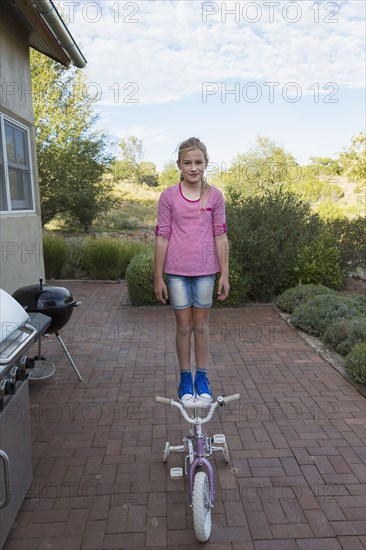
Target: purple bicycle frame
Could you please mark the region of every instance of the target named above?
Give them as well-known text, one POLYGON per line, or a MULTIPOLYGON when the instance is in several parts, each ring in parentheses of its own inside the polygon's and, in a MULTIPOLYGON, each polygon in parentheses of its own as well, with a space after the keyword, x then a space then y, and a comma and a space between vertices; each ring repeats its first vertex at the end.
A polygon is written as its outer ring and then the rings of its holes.
POLYGON ((192 504, 193 488, 194 477, 197 468, 202 466, 206 468, 208 476, 209 483, 210 501, 212 506, 215 500, 215 496, 214 477, 213 468, 211 464, 204 456, 204 452, 203 437, 195 437, 196 449, 196 457, 190 465, 189 463, 188 470, 189 494, 190 503, 192 504))

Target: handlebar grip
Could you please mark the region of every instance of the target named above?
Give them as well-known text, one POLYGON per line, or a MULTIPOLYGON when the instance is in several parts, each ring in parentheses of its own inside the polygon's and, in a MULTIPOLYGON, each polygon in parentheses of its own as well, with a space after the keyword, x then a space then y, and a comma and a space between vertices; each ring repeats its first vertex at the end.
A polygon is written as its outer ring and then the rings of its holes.
POLYGON ((236 401, 240 399, 240 394, 238 393, 236 394, 231 395, 224 397, 223 397, 222 401, 225 405, 231 402, 236 401))
POLYGON ((167 405, 170 405, 172 400, 167 398, 156 396, 155 399, 156 402, 159 403, 167 405))

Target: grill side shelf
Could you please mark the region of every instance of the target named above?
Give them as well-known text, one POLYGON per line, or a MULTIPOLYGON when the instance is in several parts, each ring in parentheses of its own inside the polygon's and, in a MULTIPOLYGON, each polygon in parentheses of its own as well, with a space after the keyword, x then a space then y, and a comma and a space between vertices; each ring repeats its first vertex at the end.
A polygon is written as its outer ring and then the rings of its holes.
POLYGON ((37 336, 37 330, 33 327, 31 325, 25 324, 21 329, 17 329, 14 333, 14 339, 12 335, 1 344, 0 359, 0 366, 8 365, 16 361, 20 356, 26 348, 33 344, 37 336))

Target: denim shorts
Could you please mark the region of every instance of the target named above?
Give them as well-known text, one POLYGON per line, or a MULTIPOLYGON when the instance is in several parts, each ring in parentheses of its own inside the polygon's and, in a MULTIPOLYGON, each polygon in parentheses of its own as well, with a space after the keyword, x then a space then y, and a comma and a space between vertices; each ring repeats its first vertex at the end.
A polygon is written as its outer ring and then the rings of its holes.
POLYGON ((167 274, 168 282, 168 288, 170 303, 173 309, 184 309, 191 306, 199 308, 210 308, 212 305, 214 285, 215 283, 216 274, 197 276, 183 276, 171 274, 167 274))

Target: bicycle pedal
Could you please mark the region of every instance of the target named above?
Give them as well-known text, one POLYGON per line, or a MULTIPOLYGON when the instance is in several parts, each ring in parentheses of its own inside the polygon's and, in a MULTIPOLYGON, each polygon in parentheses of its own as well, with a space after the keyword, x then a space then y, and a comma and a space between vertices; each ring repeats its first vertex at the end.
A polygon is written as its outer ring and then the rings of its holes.
POLYGON ((226 443, 226 438, 224 434, 216 434, 213 436, 213 440, 214 444, 222 445, 226 443))
POLYGON ((183 477, 183 469, 180 467, 174 467, 170 469, 170 475, 171 479, 178 479, 183 477))

